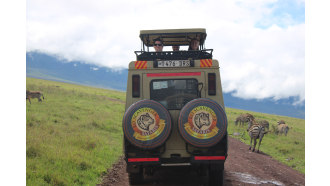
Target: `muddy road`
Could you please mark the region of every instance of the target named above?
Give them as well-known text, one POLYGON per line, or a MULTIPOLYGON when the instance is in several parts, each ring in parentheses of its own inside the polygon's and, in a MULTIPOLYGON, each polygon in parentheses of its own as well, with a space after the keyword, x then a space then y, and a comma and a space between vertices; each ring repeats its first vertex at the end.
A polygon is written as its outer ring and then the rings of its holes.
MULTIPOLYGON (((224 185, 232 186, 241 185, 297 185, 305 185, 305 175, 285 165, 280 163, 269 156, 265 154, 252 152, 247 149, 250 147, 235 139, 229 137, 229 143, 228 158, 225 163, 225 171, 224 176, 225 178, 224 185)), ((171 170, 165 168, 157 173, 152 177, 147 177, 145 186, 157 185, 166 186, 164 185, 178 186, 176 185, 196 186, 207 185, 207 178, 202 176, 197 175, 197 173, 191 171, 185 167, 178 167, 176 170, 171 169, 171 170)), ((103 179, 102 185, 110 185, 127 186, 129 185, 128 176, 125 170, 125 161, 122 159, 117 163, 113 167, 103 179)))

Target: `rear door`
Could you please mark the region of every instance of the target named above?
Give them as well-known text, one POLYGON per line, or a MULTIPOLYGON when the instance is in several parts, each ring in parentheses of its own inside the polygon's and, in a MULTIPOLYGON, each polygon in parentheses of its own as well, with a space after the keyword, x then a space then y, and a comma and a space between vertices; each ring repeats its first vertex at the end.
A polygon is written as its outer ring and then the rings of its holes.
POLYGON ((183 72, 178 70, 169 72, 165 72, 159 70, 148 73, 143 74, 143 88, 145 91, 144 95, 144 99, 151 99, 161 103, 164 107, 168 109, 172 118, 172 132, 169 138, 166 143, 166 151, 162 154, 162 158, 169 158, 173 156, 173 155, 183 157, 191 157, 186 151, 186 144, 180 135, 178 131, 177 125, 178 117, 182 107, 187 103, 192 100, 198 98, 201 93, 201 97, 205 97, 205 83, 205 73, 197 69, 192 72, 183 72))

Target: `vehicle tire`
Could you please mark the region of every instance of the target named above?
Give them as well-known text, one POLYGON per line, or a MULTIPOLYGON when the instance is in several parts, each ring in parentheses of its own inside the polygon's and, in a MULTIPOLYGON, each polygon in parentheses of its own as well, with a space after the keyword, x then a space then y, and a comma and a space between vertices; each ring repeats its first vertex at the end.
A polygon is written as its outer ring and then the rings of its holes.
POLYGON ((224 182, 224 170, 210 170, 209 175, 209 186, 223 186, 224 182))
POLYGON ((226 134, 227 128, 228 123, 226 114, 222 107, 216 102, 210 99, 204 98, 199 98, 191 101, 186 104, 182 109, 179 115, 178 126, 179 132, 185 141, 190 144, 196 147, 209 147, 213 146, 219 142, 226 134))
POLYGON ((170 114, 164 106, 157 102, 152 100, 140 100, 129 107, 125 113, 123 119, 123 127, 124 135, 129 142, 134 145, 140 148, 146 149, 150 149, 158 147, 162 145, 168 138, 170 134, 172 126, 170 114))
POLYGON ((141 171, 138 173, 128 173, 129 181, 129 183, 130 185, 134 185, 143 184, 144 180, 143 172, 141 171))

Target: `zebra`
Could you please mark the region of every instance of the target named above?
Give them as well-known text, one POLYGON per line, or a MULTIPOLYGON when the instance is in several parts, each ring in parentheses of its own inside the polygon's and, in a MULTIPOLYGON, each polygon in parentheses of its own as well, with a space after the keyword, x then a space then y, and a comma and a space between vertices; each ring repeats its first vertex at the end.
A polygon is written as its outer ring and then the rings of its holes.
POLYGON ((286 137, 289 130, 289 128, 287 124, 279 124, 277 127, 277 135, 278 133, 282 135, 282 133, 284 133, 286 137))
MULTIPOLYGON (((246 118, 249 118, 253 120, 256 118, 251 114, 247 113, 246 113, 242 115, 246 118)), ((247 120, 247 122, 248 122, 248 121, 247 120)))
POLYGON ((249 150, 251 150, 252 146, 252 140, 254 140, 254 145, 252 151, 253 153, 255 150, 255 148, 257 143, 257 139, 259 139, 259 141, 257 153, 259 153, 259 149, 264 135, 265 134, 269 131, 265 131, 265 127, 262 125, 258 123, 253 119, 249 118, 247 132, 248 130, 251 141, 250 139, 250 146, 249 150))
POLYGON ((239 121, 239 123, 240 127, 243 123, 244 126, 244 122, 245 122, 243 117, 241 116, 243 115, 241 115, 237 117, 235 121, 235 125, 237 126, 239 121))
POLYGON ((244 123, 249 121, 249 118, 254 119, 254 116, 248 113, 244 114, 242 114, 236 118, 235 123, 236 127, 237 126, 239 121, 240 124, 241 125, 239 126, 244 125, 244 123))
POLYGON ((43 92, 35 91, 31 91, 27 90, 26 93, 26 99, 28 99, 30 103, 31 105, 31 103, 30 99, 33 98, 37 98, 39 102, 42 102, 41 97, 44 99, 44 97, 42 93, 43 92))
POLYGON ((266 120, 261 120, 257 122, 262 125, 265 129, 269 130, 269 122, 266 120))

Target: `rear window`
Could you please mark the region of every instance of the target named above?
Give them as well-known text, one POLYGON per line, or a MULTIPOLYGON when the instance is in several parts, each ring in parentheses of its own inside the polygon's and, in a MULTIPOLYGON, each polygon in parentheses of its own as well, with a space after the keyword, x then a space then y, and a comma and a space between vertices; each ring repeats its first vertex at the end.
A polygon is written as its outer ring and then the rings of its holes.
POLYGON ((177 109, 181 109, 185 104, 194 99, 198 98, 198 81, 195 79, 167 79, 165 80, 153 80, 151 81, 150 92, 150 97, 151 99, 159 102, 163 105, 168 109, 176 110, 177 109))

